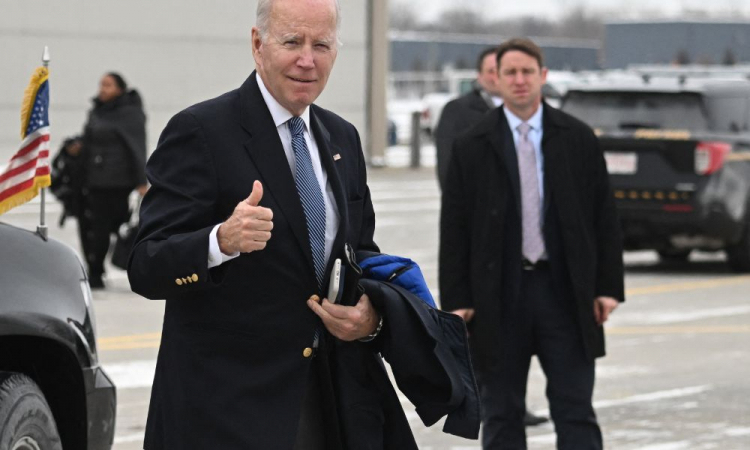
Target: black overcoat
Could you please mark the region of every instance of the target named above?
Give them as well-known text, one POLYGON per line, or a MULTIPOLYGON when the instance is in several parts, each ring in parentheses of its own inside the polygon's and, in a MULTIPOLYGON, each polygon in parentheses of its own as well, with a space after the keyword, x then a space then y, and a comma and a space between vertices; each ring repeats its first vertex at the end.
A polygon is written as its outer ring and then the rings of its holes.
POLYGON ((446 180, 449 164, 451 160, 452 147, 456 138, 476 124, 493 108, 483 96, 480 88, 476 88, 471 91, 447 103, 441 113, 435 132, 436 158, 437 162, 436 167, 439 184, 442 190, 446 180))
POLYGON ((96 98, 93 100, 94 106, 89 113, 82 136, 84 169, 87 187, 96 189, 119 188, 133 188, 147 183, 144 169, 146 161, 146 118, 141 97, 137 91, 131 90, 105 104, 96 98))
MULTIPOLYGON (((442 309, 475 308, 476 313, 469 326, 479 369, 496 366, 499 346, 512 344, 501 339, 500 320, 505 305, 518 301, 522 266, 520 193, 518 167, 513 137, 502 108, 490 113, 476 126, 456 140, 442 201, 439 274, 442 309)), ((604 159, 595 134, 588 126, 569 115, 543 104, 543 131, 544 183, 543 230, 554 283, 562 301, 571 301, 587 356, 591 359, 605 354, 603 328, 596 324, 593 311, 594 297, 607 295, 624 302, 622 247, 621 233, 604 159)))
MULTIPOLYGON (((275 126, 253 73, 239 89, 188 108, 170 119, 146 168, 152 186, 142 202, 139 234, 129 264, 129 278, 133 291, 151 299, 166 299, 165 317, 145 437, 145 449, 291 449, 294 443, 311 362, 303 350, 312 346, 314 332, 322 323, 305 303, 312 294, 322 295, 316 282, 304 212, 275 126), (213 269, 207 269, 209 237, 212 228, 230 216, 237 204, 248 197, 256 180, 263 182, 264 192, 260 205, 273 211, 274 230, 265 250, 244 254, 213 269)), ((375 218, 366 181, 365 163, 357 130, 337 115, 313 105, 311 109, 312 128, 340 215, 340 224, 331 255, 341 254, 345 240, 357 250, 379 251, 373 240, 375 218)))

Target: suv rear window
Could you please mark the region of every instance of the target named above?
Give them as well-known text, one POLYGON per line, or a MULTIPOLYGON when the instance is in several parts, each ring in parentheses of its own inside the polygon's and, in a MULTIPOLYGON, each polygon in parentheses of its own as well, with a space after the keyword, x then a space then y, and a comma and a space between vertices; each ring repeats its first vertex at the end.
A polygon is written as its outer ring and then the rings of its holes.
POLYGON ((562 106, 564 111, 580 119, 593 128, 612 130, 621 130, 645 128, 708 130, 708 122, 705 116, 701 95, 696 93, 660 93, 638 92, 595 92, 569 91, 562 106))

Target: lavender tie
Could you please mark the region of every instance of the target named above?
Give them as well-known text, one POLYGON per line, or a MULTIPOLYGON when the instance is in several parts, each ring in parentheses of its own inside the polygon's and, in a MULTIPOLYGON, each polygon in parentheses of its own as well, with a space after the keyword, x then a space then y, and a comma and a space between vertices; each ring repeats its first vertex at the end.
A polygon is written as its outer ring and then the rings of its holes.
POLYGON ((541 205, 537 167, 536 154, 533 143, 529 139, 530 125, 524 122, 517 127, 520 134, 520 138, 517 145, 517 155, 518 159, 521 193, 522 215, 522 251, 524 257, 533 263, 538 261, 545 253, 545 246, 542 234, 540 217, 541 205))

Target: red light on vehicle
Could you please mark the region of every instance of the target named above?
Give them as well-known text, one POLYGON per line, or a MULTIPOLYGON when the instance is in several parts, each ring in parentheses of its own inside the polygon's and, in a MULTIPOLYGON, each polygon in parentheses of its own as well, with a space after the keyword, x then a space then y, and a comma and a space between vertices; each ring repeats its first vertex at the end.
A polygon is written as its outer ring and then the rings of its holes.
POLYGON ((695 150, 695 172, 701 175, 709 175, 719 170, 723 165, 726 154, 731 151, 731 144, 723 142, 715 142, 707 141, 698 143, 695 150))
POLYGON ((695 208, 691 205, 685 204, 668 204, 662 206, 663 211, 667 212, 684 213, 692 212, 695 208))

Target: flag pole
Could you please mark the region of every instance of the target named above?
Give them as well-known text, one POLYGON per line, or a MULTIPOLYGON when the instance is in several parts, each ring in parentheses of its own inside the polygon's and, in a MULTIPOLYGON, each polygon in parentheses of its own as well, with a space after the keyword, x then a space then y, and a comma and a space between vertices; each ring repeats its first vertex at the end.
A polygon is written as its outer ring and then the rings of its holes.
MULTIPOLYGON (((41 208, 40 215, 40 224, 37 228, 38 234, 46 241, 48 238, 48 229, 45 223, 46 190, 46 188, 41 188, 40 199, 41 208)), ((45 68, 48 67, 50 59, 49 49, 48 46, 45 46, 43 51, 42 60, 43 65, 45 68)))

